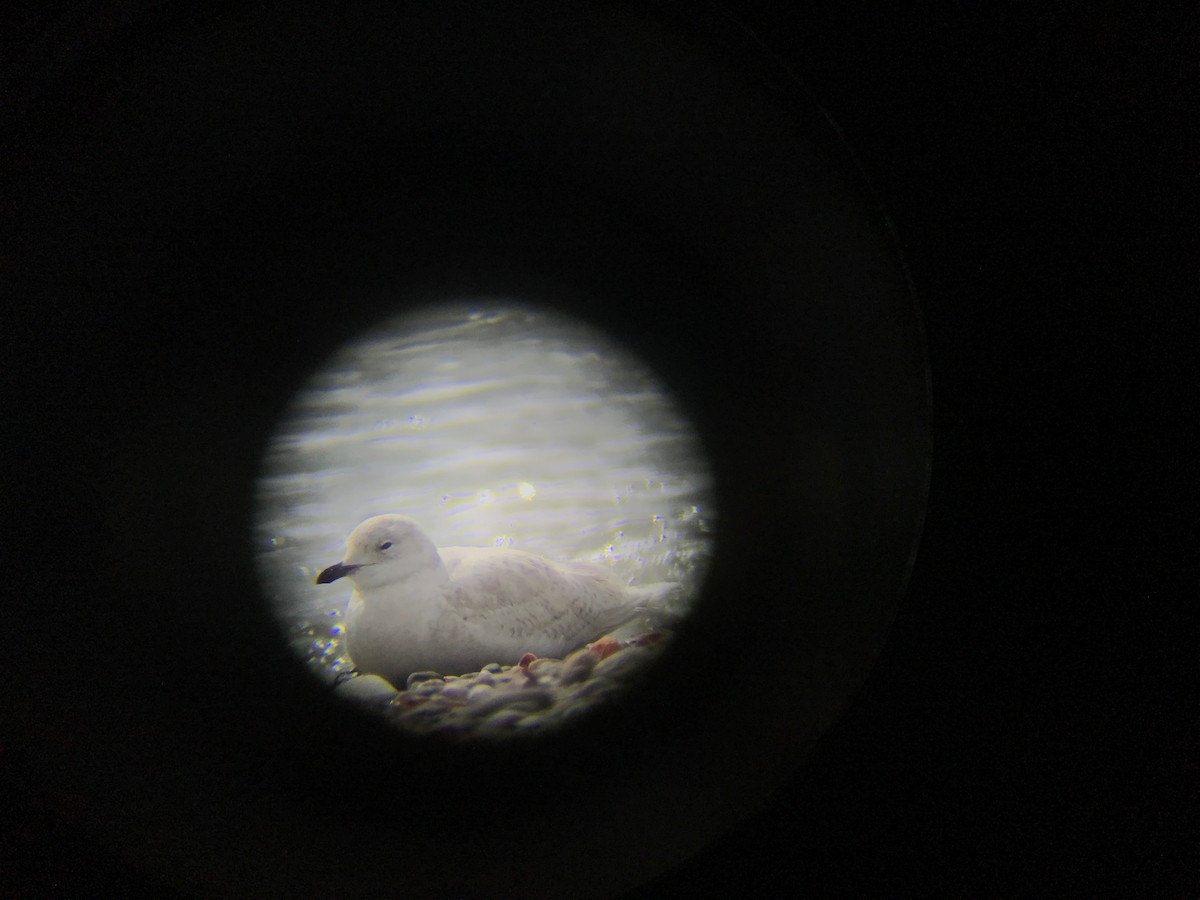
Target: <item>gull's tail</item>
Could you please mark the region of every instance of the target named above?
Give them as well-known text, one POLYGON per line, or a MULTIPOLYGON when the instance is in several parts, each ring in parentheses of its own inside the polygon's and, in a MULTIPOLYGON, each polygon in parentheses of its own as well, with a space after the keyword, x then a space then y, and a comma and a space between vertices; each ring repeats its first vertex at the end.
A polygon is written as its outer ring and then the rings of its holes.
POLYGON ((634 585, 627 588, 631 614, 642 617, 655 627, 665 627, 680 620, 686 611, 683 601, 682 585, 674 582, 663 582, 644 585, 634 585))
POLYGON ((609 636, 621 640, 627 640, 640 634, 669 629, 682 618, 685 610, 682 606, 682 586, 676 583, 665 582, 646 585, 630 585, 625 588, 625 602, 613 611, 605 628, 609 636))
POLYGON ((664 610, 670 607, 673 601, 678 599, 681 592, 681 585, 674 582, 663 582, 640 586, 630 586, 627 591, 635 607, 640 610, 664 610))

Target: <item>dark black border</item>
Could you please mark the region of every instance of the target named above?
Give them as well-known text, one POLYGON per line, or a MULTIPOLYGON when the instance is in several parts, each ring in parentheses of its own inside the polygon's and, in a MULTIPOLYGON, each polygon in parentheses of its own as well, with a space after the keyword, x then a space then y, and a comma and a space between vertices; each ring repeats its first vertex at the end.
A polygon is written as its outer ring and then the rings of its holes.
MULTIPOLYGON (((644 897, 692 896, 713 891, 876 894, 1188 894, 1196 889, 1195 653, 1182 614, 1195 583, 1189 437, 1194 427, 1193 367, 1196 183, 1194 14, 1118 7, 970 11, 934 5, 815 4, 797 12, 766 3, 736 5, 741 20, 798 72, 840 125, 890 215, 925 310, 936 397, 934 475, 925 537, 900 618, 866 689, 802 771, 751 820, 682 868, 641 889, 644 897)), ((8 831, 6 869, 44 893, 75 897, 111 885, 160 889, 106 855, 76 823, 89 815, 84 799, 65 794, 56 809, 14 805, 25 818, 8 831)), ((53 472, 77 471, 33 433, 14 442, 47 462, 33 480, 5 467, 13 530, 36 524, 33 499, 69 493, 53 472)), ((20 424, 33 403, 40 423, 59 398, 26 390, 42 331, 18 315, 5 343, 23 393, 5 396, 7 420, 20 424)), ((28 697, 57 700, 61 674, 36 654, 18 655, 9 684, 28 697)), ((85 393, 62 410, 87 411, 68 431, 115 414, 85 393)), ((121 71, 101 58, 78 69, 80 86, 121 71)), ((36 770, 17 740, 5 739, 10 773, 36 770)), ((167 30, 188 21, 163 4, 153 10, 167 30)), ((157 691, 162 672, 148 663, 137 687, 157 691)), ((132 504, 144 502, 136 471, 128 473, 132 504)), ((302 345, 339 336, 287 334, 302 345)), ((82 689, 92 675, 82 666, 69 674, 82 689)), ((288 387, 265 383, 263 404, 288 387)), ((15 595, 27 603, 26 578, 14 579, 15 595)), ((48 729, 37 717, 20 719, 21 728, 48 729)), ((29 223, 9 220, 6 233, 20 235, 29 223)), ((42 800, 26 783, 12 794, 42 800)), ((39 626, 22 631, 38 650, 39 626)), ((251 674, 223 670, 233 684, 251 674)))

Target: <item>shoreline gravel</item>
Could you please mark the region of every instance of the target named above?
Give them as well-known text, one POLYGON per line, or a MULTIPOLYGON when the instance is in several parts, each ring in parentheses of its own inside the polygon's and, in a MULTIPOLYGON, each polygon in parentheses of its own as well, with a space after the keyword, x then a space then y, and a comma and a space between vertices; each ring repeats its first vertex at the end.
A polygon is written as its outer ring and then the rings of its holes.
POLYGON ((378 675, 359 675, 339 681, 334 688, 339 697, 366 705, 406 731, 455 739, 478 737, 499 738, 544 733, 572 720, 621 693, 652 659, 656 658, 670 640, 668 631, 649 631, 624 640, 610 634, 571 653, 562 659, 525 655, 517 665, 487 664, 480 671, 457 675, 428 671, 409 674, 405 687, 399 690, 378 675))

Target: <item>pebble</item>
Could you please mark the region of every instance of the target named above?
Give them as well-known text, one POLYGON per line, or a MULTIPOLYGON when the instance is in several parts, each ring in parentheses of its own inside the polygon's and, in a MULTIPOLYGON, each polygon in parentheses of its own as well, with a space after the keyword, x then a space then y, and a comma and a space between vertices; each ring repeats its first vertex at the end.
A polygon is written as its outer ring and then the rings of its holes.
POLYGON ((587 649, 583 648, 572 653, 565 659, 560 676, 561 683, 565 685, 575 684, 588 678, 594 669, 597 661, 596 656, 587 649))
POLYGON ((479 724, 479 728, 483 730, 499 730, 513 728, 524 716, 522 712, 508 711, 502 711, 487 717, 479 724))
POLYGON ((582 686, 578 692, 581 697, 598 697, 612 693, 618 689, 618 685, 609 679, 605 678, 594 678, 582 686))
POLYGON ((401 714, 401 718, 409 721, 427 719, 434 719, 441 716, 446 711, 446 707, 442 704, 435 702, 429 702, 410 708, 401 714))
POLYGON ((495 738, 544 732, 577 717, 620 693, 644 662, 656 656, 669 641, 669 634, 657 632, 617 641, 610 636, 600 639, 611 653, 604 657, 584 646, 563 658, 523 658, 525 666, 491 663, 474 672, 452 676, 426 670, 409 674, 404 690, 395 693, 386 682, 371 675, 355 678, 338 688, 339 693, 376 701, 395 722, 412 731, 461 739, 482 733, 495 738))
POLYGON ((541 675, 545 674, 552 675, 562 666, 562 660, 547 657, 534 660, 528 667, 528 671, 537 675, 541 675))
POLYGON ((479 699, 483 696, 493 694, 496 690, 493 685, 485 683, 478 683, 468 688, 468 699, 473 701, 479 699))
POLYGON ((480 701, 477 705, 477 714, 484 715, 499 709, 518 708, 530 711, 547 707, 551 705, 554 698, 549 690, 535 688, 528 690, 514 690, 498 692, 480 701))
POLYGON ((383 678, 373 675, 365 675, 343 680, 335 689, 338 696, 351 698, 358 701, 372 703, 376 702, 381 703, 389 702, 396 696, 397 692, 393 686, 383 678))
POLYGON ((419 695, 429 695, 442 693, 447 686, 439 679, 435 680, 431 679, 427 681, 419 682, 414 686, 409 688, 409 690, 419 695))
POLYGON ((416 684, 434 679, 443 680, 441 674, 433 671, 418 671, 410 674, 406 681, 406 687, 411 689, 416 684))
POLYGON ((593 676, 620 677, 630 673, 634 668, 642 666, 649 654, 640 648, 626 648, 610 655, 603 659, 598 661, 594 669, 593 676))

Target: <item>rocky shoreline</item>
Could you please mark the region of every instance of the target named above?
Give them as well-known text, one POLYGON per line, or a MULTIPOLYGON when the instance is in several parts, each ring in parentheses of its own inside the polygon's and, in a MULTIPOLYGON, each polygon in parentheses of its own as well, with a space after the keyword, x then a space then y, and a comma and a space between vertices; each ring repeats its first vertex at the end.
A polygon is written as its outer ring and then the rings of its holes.
POLYGON ((610 634, 559 659, 526 654, 516 665, 489 664, 477 672, 447 676, 433 671, 411 673, 402 691, 377 675, 360 675, 342 680, 334 687, 338 696, 369 706, 405 730, 451 738, 500 738, 541 733, 562 725, 619 694, 647 663, 661 653, 670 636, 666 631, 650 631, 625 639, 610 634))

